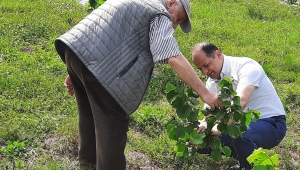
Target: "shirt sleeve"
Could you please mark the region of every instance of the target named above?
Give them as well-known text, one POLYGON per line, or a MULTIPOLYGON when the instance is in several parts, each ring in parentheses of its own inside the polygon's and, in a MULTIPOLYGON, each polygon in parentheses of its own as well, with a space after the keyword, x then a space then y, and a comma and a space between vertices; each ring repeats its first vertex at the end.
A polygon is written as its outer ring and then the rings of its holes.
POLYGON ((264 74, 264 72, 261 66, 256 62, 252 60, 253 61, 247 62, 240 68, 240 69, 238 73, 239 75, 238 74, 239 79, 239 83, 237 85, 237 92, 246 86, 252 86, 259 87, 260 82, 262 77, 264 74))
POLYGON ((167 59, 174 56, 178 56, 182 55, 181 50, 180 52, 178 44, 176 40, 173 36, 174 31, 173 24, 168 17, 167 17, 163 15, 157 15, 156 17, 152 19, 150 26, 150 30, 149 34, 150 40, 150 48, 153 58, 154 63, 167 63, 167 59))

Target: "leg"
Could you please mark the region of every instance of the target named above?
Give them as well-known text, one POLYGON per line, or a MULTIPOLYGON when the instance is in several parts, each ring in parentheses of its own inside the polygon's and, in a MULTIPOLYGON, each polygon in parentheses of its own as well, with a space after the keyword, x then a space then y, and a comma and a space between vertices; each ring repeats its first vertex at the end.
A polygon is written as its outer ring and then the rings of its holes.
POLYGON ((81 81, 76 72, 78 72, 78 67, 74 67, 77 65, 76 60, 72 59, 76 57, 75 54, 68 49, 66 52, 66 62, 68 70, 69 75, 72 82, 73 87, 75 91, 75 95, 78 109, 79 123, 79 159, 80 165, 82 169, 87 169, 91 166, 94 166, 96 163, 96 144, 95 131, 93 115, 85 88, 81 81))
POLYGON ((115 101, 111 96, 102 86, 94 76, 87 69, 84 71, 86 76, 82 78, 84 83, 85 88, 87 89, 88 99, 89 99, 93 114, 95 127, 96 136, 97 164, 97 170, 121 170, 126 168, 126 161, 124 151, 126 144, 127 138, 127 134, 129 123, 129 118, 123 110, 115 101))
POLYGON ((265 149, 269 149, 274 147, 279 144, 279 143, 283 138, 285 135, 286 130, 285 123, 285 119, 283 123, 282 121, 278 122, 275 118, 267 118, 265 119, 261 119, 251 123, 248 128, 246 132, 242 135, 244 136, 233 140, 233 146, 238 156, 238 159, 242 167, 246 169, 251 169, 251 167, 246 159, 249 155, 251 155, 254 150, 260 147, 261 147, 265 149))
POLYGON ((76 71, 79 78, 83 85, 87 95, 87 98, 83 98, 84 100, 89 101, 89 108, 91 108, 93 120, 93 125, 94 129, 93 132, 95 136, 96 146, 96 154, 97 170, 104 170, 108 169, 113 170, 121 170, 126 168, 126 161, 124 153, 125 145, 126 147, 127 134, 129 123, 129 118, 123 110, 115 101, 111 96, 102 86, 98 81, 91 73, 82 63, 77 57, 71 59, 74 63, 73 67, 76 71))

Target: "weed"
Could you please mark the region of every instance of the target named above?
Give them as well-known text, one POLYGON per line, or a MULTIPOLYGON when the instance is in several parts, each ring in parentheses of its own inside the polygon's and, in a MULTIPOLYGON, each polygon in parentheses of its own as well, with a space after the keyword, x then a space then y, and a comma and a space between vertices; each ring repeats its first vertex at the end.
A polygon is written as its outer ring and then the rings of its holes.
POLYGON ((8 158, 11 162, 13 165, 13 170, 16 167, 20 167, 20 162, 15 163, 17 162, 14 160, 26 156, 26 148, 25 150, 26 145, 24 141, 19 143, 18 141, 13 141, 15 142, 8 141, 7 144, 7 146, 3 148, 0 148, 0 153, 4 155, 4 157, 8 158))

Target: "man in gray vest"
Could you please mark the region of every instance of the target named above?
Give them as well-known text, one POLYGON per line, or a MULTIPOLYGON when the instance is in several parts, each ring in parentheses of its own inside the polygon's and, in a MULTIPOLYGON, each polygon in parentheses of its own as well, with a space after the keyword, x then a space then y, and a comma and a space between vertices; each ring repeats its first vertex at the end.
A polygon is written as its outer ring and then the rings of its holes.
POLYGON ((193 69, 187 59, 183 56, 173 35, 174 30, 179 24, 184 32, 190 32, 191 26, 189 17, 190 11, 189 0, 108 0, 79 23, 55 41, 55 46, 59 55, 66 64, 68 73, 65 83, 68 91, 71 95, 75 93, 79 114, 79 160, 81 167, 95 166, 97 170, 121 170, 126 168, 126 160, 124 155, 129 121, 129 115, 137 109, 141 102, 151 77, 154 64, 159 63, 169 63, 182 80, 198 94, 204 102, 210 105, 212 109, 221 106, 221 100, 214 94, 208 91, 193 69))

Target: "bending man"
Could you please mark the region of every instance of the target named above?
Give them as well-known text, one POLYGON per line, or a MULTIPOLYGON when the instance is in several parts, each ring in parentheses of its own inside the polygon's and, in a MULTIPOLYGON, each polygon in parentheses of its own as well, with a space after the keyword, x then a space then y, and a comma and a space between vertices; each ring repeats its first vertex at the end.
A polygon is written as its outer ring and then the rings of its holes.
POLYGON ((212 108, 221 106, 221 102, 216 95, 208 91, 202 82, 197 76, 187 59, 183 56, 173 35, 175 29, 179 24, 184 32, 190 32, 191 26, 189 17, 190 7, 188 0, 108 0, 86 17, 78 24, 55 41, 55 46, 61 58, 66 64, 69 75, 66 79, 65 83, 68 91, 71 95, 75 93, 79 114, 79 160, 81 167, 96 166, 96 170, 121 170, 126 168, 126 162, 124 154, 124 149, 126 144, 129 121, 129 116, 137 109, 141 102, 151 77, 153 68, 156 63, 169 63, 182 80, 192 88, 201 98, 205 102, 209 104, 212 108))

